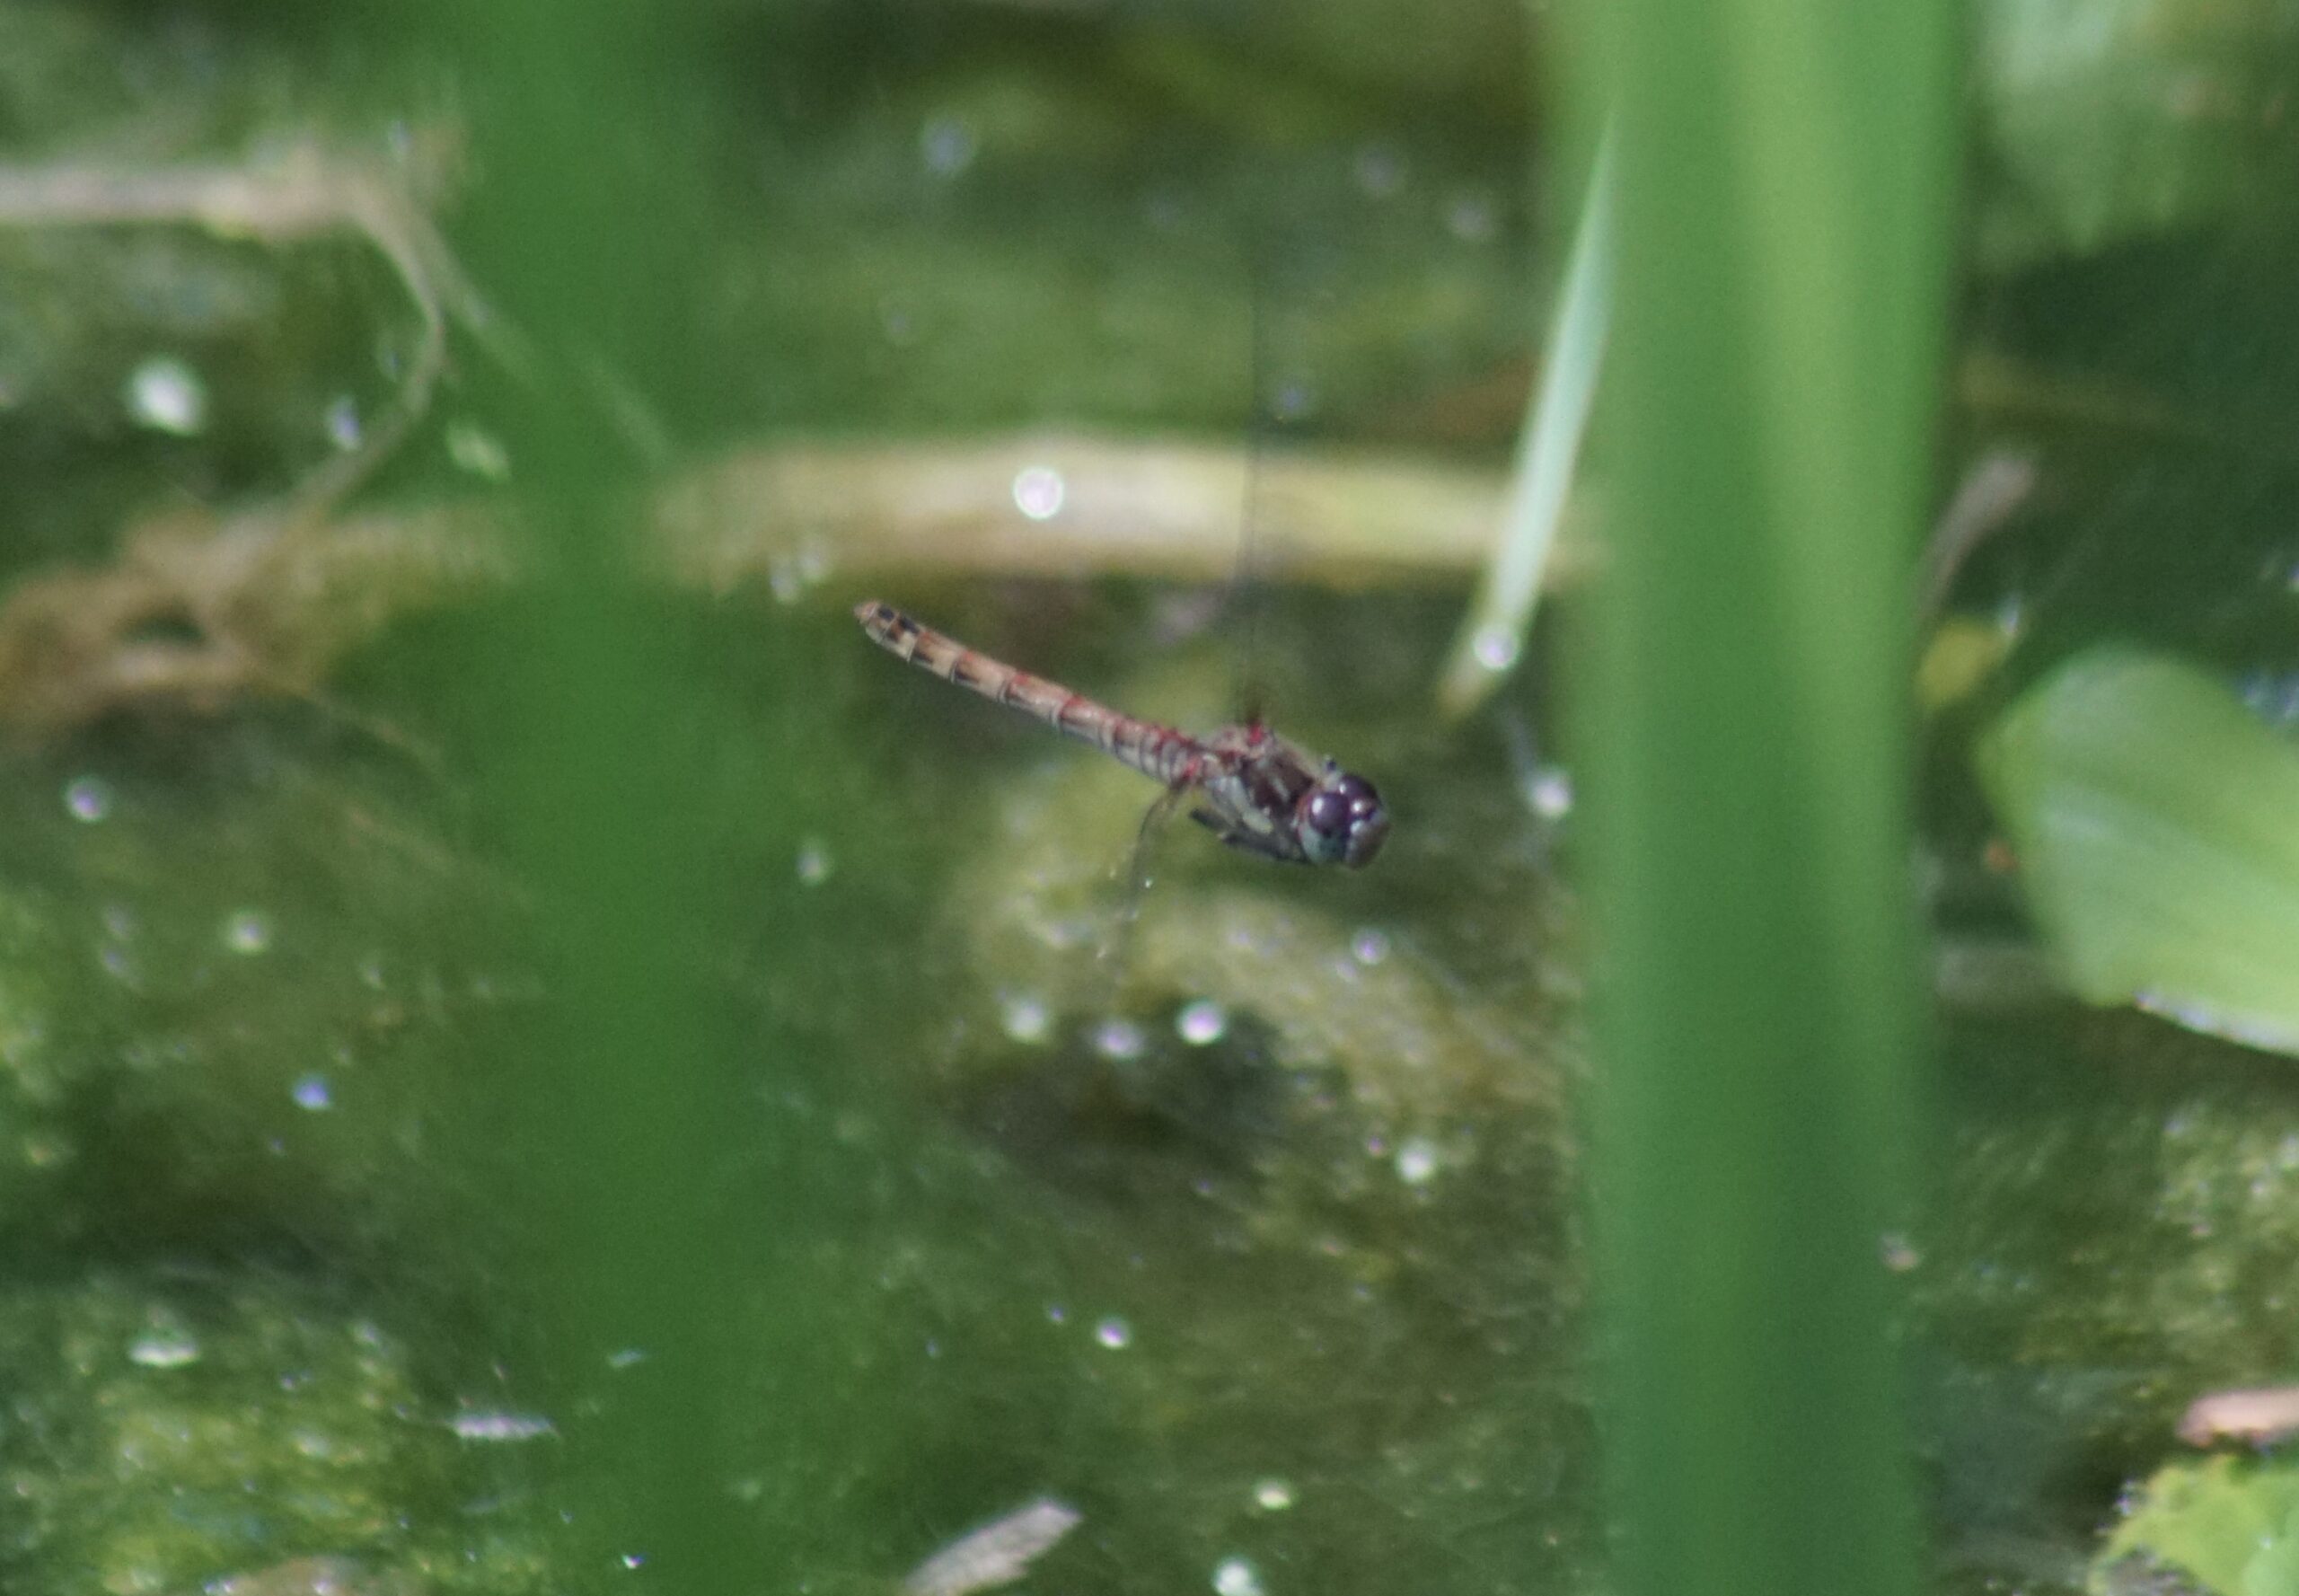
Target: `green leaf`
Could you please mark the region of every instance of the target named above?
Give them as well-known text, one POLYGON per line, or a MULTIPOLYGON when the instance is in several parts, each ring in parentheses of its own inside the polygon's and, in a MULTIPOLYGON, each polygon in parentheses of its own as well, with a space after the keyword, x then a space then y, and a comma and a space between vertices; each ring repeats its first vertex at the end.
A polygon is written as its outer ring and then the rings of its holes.
POLYGON ((2216 679, 2178 659, 2118 648, 2085 652, 2028 691, 1981 738, 1981 778, 2020 858, 2031 909, 2075 993, 2094 1004, 2136 1003, 2189 1027, 2280 1052, 2299 1053, 2299 753, 2260 723, 2216 679))

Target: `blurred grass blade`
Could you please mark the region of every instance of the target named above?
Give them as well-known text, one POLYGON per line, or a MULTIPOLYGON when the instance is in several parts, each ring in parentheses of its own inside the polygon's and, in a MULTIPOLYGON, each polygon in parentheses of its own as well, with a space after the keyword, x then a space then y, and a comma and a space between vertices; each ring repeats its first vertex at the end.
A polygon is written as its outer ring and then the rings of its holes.
POLYGON ((1912 1501, 1880 1246, 1898 1215, 1919 1009, 1907 872, 1909 595, 1928 481, 1959 109, 1953 14, 1944 6, 1627 0, 1604 13, 1614 80, 1588 97, 1619 116, 1616 306, 1604 412, 1616 537, 1602 595, 1594 701, 1584 707, 1602 955, 1595 1186, 1606 1448, 1623 1592, 1717 1596, 1909 1592, 1916 1584, 1912 1501))
POLYGON ((1524 426, 1497 547, 1448 663, 1438 692, 1440 712, 1456 719, 1474 709, 1520 659, 1561 525, 1599 379, 1609 319, 1613 259, 1614 134, 1608 128, 1599 142, 1557 308, 1544 351, 1541 379, 1524 426))
MULTIPOLYGON (((677 710, 692 688, 661 611, 648 603, 631 567, 630 455, 578 384, 543 384, 506 422, 507 456, 549 544, 523 608, 472 675, 472 692, 498 708, 499 738, 485 773, 534 900, 549 994, 511 1054, 521 1109, 511 1133, 515 1192, 548 1322, 542 1350, 563 1424, 570 1530, 595 1567, 647 1566, 671 1589, 705 1593, 753 1588, 760 1576, 727 1490, 730 1400, 742 1365, 726 1329, 742 1233, 726 1221, 712 1178, 731 1163, 736 1046, 693 936, 711 874, 677 710)), ((472 266, 549 360, 579 350, 643 384, 675 341, 674 262, 693 242, 695 177, 707 163, 674 137, 685 12, 504 1, 446 17, 488 91, 472 107, 489 166, 490 204, 471 218, 472 266)))
POLYGON ((2014 844, 2031 907, 2074 991, 2093 1003, 2136 1002, 2190 1027, 2284 1052, 2299 1052, 2299 752, 2252 717, 2220 682, 2180 660, 2120 648, 2099 648, 2077 657, 2027 692, 1989 729, 1980 743, 1980 769, 1996 814, 2014 844))

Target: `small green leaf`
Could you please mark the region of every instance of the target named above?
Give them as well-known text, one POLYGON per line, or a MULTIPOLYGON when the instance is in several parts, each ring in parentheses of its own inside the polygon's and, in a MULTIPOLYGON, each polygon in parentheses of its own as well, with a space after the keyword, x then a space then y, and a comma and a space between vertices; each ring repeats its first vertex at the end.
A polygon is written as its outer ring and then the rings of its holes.
POLYGON ((2275 1581, 2291 1569, 2295 1547, 2291 1536, 2295 1512, 2299 1513, 2299 1470, 2289 1465, 2223 1455, 2168 1464, 2147 1481, 2131 1513, 2115 1529, 2093 1562, 2090 1583, 2094 1590, 2112 1589, 2109 1569, 2134 1554, 2178 1569, 2218 1596, 2286 1596, 2299 1586, 2275 1581))
POLYGON ((2022 695, 1980 739, 1981 780, 2020 858, 2031 910, 2076 994, 2097 1004, 2136 1003, 2189 1027, 2280 1052, 2299 1053, 2299 753, 2251 715, 2220 681, 2178 659, 2122 648, 2099 648, 2077 657, 2022 695))

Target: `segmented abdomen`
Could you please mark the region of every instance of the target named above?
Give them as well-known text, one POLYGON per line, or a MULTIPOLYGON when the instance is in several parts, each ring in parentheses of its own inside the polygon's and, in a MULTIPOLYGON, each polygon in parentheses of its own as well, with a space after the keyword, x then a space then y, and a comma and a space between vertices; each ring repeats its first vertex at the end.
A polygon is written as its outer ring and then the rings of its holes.
POLYGON ((1201 750, 1195 740, 1172 729, 1122 714, 1060 684, 1005 664, 964 645, 885 603, 868 600, 854 611, 870 639, 898 657, 965 688, 1042 720, 1065 735, 1094 745, 1168 787, 1185 778, 1191 757, 1201 750))

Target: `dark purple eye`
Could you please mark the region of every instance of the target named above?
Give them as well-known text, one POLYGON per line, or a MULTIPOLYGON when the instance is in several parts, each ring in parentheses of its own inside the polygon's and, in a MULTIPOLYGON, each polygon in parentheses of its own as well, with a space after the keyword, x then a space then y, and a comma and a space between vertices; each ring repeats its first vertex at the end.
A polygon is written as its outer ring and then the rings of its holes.
POLYGON ((1297 834, 1306 858, 1316 863, 1339 863, 1352 869, 1369 862, 1379 850, 1390 821, 1374 787, 1363 779, 1347 772, 1329 772, 1301 798, 1297 815, 1297 834))

